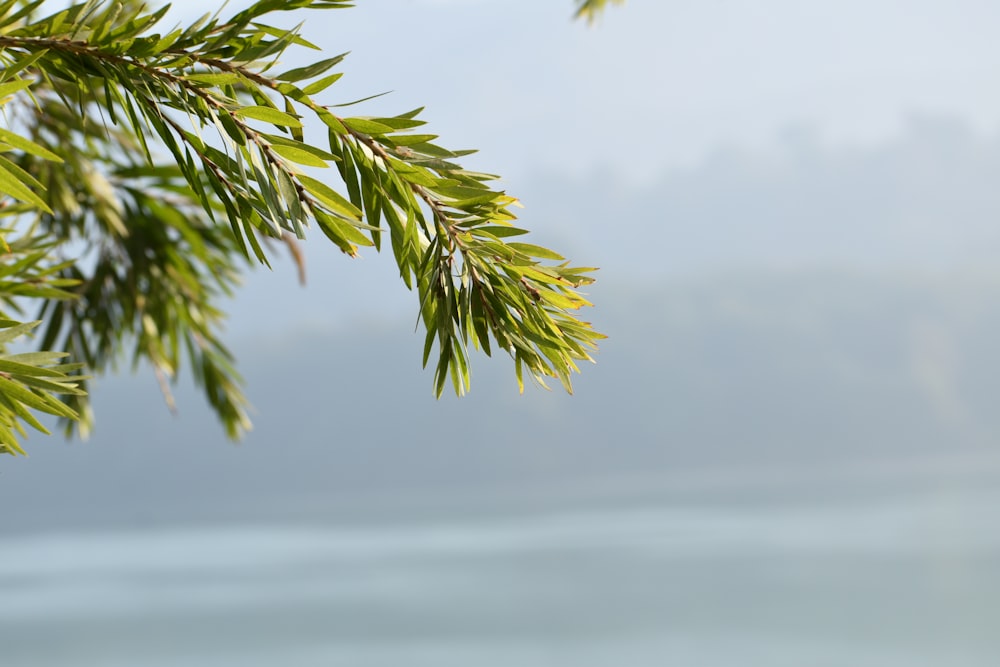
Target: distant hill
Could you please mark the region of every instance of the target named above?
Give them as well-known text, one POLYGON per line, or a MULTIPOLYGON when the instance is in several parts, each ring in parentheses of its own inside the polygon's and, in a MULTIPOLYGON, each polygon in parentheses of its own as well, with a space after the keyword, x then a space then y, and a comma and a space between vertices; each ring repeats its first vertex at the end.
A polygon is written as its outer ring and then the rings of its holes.
POLYGON ((601 284, 595 318, 610 336, 595 367, 586 367, 573 397, 531 389, 519 397, 507 362, 476 359, 472 396, 432 400, 429 375, 418 368, 420 340, 407 322, 395 328, 242 340, 237 349, 257 412, 256 429, 240 447, 225 443, 209 414, 186 387, 179 390, 180 418, 174 420, 163 407, 152 377, 104 379, 97 389, 98 428, 92 441, 70 445, 38 436, 30 440, 31 459, 0 460, 1 529, 183 519, 316 519, 445 508, 456 510, 620 498, 649 494, 712 499, 738 494, 879 492, 899 484, 935 484, 953 478, 1000 482, 1000 356, 994 351, 1000 332, 1000 276, 918 277, 819 271, 733 274, 643 288, 620 284, 601 284))
POLYGON ((523 197, 525 225, 539 233, 540 241, 564 250, 573 259, 602 267, 603 275, 679 277, 737 270, 774 269, 810 269, 821 266, 851 267, 871 271, 907 269, 951 270, 971 265, 994 266, 1000 253, 1000 191, 994 184, 1000 157, 1000 139, 979 133, 962 122, 940 117, 914 115, 897 138, 878 145, 831 147, 807 127, 789 129, 783 139, 767 149, 722 148, 692 168, 667 170, 641 183, 624 182, 612 173, 593 173, 588 179, 541 172, 513 189, 523 197))

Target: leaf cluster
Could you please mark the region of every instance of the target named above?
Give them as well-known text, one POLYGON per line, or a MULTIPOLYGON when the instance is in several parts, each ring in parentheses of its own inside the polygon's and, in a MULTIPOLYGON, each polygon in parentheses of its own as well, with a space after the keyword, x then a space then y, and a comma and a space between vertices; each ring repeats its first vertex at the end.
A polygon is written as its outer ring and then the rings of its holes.
POLYGON ((47 351, 10 353, 7 349, 42 323, 38 321, 23 321, 22 303, 35 299, 53 303, 71 299, 75 282, 59 276, 66 264, 51 263, 51 248, 31 231, 18 235, 14 229, 0 229, 5 238, 0 251, 0 453, 24 454, 19 441, 25 434, 25 425, 47 434, 47 428, 32 414, 32 410, 72 420, 79 419, 79 414, 59 398, 84 395, 80 385, 85 378, 78 374, 83 365, 79 363, 64 363, 68 353, 47 351))
MULTIPOLYGON (((225 318, 217 301, 232 292, 245 261, 268 264, 268 240, 304 239, 314 227, 346 254, 355 256, 361 247, 390 247, 405 286, 417 292, 425 337, 424 365, 437 349, 433 387, 439 396, 449 381, 459 395, 470 387, 469 346, 490 354, 498 348, 511 356, 522 388, 524 371, 539 382, 555 377, 567 388, 580 360, 588 360, 600 335, 575 315, 587 302, 577 289, 592 282, 590 268, 575 267, 555 252, 520 240, 527 231, 514 225, 516 200, 494 186, 497 176, 466 170, 459 160, 473 151, 448 150, 422 128, 419 109, 389 117, 347 116, 326 100, 339 78, 344 53, 289 70, 280 65, 289 48, 317 49, 295 29, 281 29, 263 22, 268 14, 300 9, 339 9, 351 4, 340 0, 262 0, 228 18, 209 14, 190 25, 158 31, 168 7, 152 10, 136 1, 90 0, 41 16, 42 0, 0 0, 0 96, 8 123, 0 132, 0 203, 15 225, 31 225, 27 241, 46 249, 37 261, 57 295, 19 294, 41 301, 42 350, 60 350, 98 374, 116 363, 130 347, 133 365, 149 361, 160 377, 166 394, 185 360, 232 437, 249 427, 240 379, 219 334, 225 318)), ((64 394, 60 416, 87 421, 89 410, 79 380, 64 394)), ((0 367, 0 423, 12 399, 0 367)), ((51 357, 37 357, 38 368, 54 374, 51 357)), ((0 430, 0 443, 17 449, 4 430, 0 430)), ((24 418, 15 403, 10 412, 24 418)))

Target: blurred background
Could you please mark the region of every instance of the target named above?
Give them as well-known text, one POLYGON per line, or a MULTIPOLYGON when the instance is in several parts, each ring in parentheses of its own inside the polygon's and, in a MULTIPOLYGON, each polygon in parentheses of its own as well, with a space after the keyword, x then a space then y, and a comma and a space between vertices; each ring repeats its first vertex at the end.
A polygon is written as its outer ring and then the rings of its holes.
MULTIPOLYGON (((522 219, 536 241, 600 270, 591 318, 610 338, 576 382, 576 395, 517 389, 509 362, 476 358, 470 397, 433 400, 430 373, 421 371, 416 300, 397 279, 390 257, 346 258, 318 237, 307 244, 309 284, 301 289, 288 259, 252 273, 233 303, 229 335, 257 411, 254 430, 241 445, 229 444, 190 386, 178 389, 179 417, 167 413, 152 374, 105 378, 96 385, 97 429, 87 443, 33 437, 27 459, 4 460, 0 475, 0 647, 10 666, 453 666, 960 667, 994 665, 1000 652, 1000 267, 1000 49, 994 36, 1000 5, 984 0, 913 0, 630 2, 591 27, 570 21, 570 0, 379 0, 346 11, 305 13, 304 35, 332 53, 351 50, 344 79, 326 93, 336 103, 391 90, 356 113, 390 114, 428 105, 424 116, 448 148, 479 147, 471 167, 504 175, 504 187, 525 204, 522 219)), ((200 3, 176 2, 174 20, 194 19, 200 3)))

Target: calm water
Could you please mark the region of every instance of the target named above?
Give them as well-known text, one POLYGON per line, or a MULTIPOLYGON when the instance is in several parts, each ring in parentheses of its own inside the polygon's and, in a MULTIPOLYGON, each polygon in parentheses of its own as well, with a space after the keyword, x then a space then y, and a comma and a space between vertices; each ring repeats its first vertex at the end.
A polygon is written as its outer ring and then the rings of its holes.
POLYGON ((967 490, 841 503, 640 507, 360 527, 254 525, 164 528, 144 531, 9 536, 0 540, 0 664, 13 667, 261 666, 455 667, 560 666, 850 667, 994 666, 1000 654, 1000 492, 967 490))

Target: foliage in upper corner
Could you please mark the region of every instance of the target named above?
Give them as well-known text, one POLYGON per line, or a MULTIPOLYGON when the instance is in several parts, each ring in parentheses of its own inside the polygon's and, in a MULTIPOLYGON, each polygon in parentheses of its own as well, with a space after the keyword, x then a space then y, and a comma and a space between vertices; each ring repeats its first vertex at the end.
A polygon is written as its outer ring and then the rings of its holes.
POLYGON ((609 4, 623 5, 626 0, 576 0, 577 5, 576 18, 580 19, 584 19, 591 23, 593 23, 609 4))
MULTIPOLYGON (((439 396, 449 380, 459 395, 469 388, 469 347, 510 354, 522 388, 524 369, 540 383, 553 376, 570 391, 570 376, 602 337, 574 313, 589 304, 577 289, 592 282, 589 268, 575 267, 551 250, 516 240, 527 231, 514 225, 513 198, 491 186, 497 177, 464 169, 457 160, 473 151, 449 151, 420 129, 419 109, 391 117, 343 116, 329 98, 343 55, 323 58, 307 66, 284 70, 279 61, 290 48, 317 49, 298 32, 264 24, 266 14, 301 9, 335 9, 351 6, 344 0, 262 0, 226 19, 209 14, 189 26, 156 31, 168 8, 150 9, 138 1, 89 0, 43 16, 43 0, 1 0, 0 9, 0 90, 7 126, 0 131, 0 204, 11 228, 28 228, 24 243, 44 249, 35 261, 55 276, 39 284, 26 272, 14 271, 12 293, 39 303, 43 350, 59 350, 99 374, 130 352, 132 363, 151 362, 166 393, 185 360, 232 438, 249 427, 240 379, 219 336, 224 317, 217 300, 233 290, 245 259, 267 263, 267 240, 295 243, 314 225, 344 253, 354 256, 362 246, 390 247, 406 287, 416 289, 425 330, 424 365, 437 348, 433 388, 439 396), (53 293, 24 292, 28 285, 47 284, 53 293)), ((33 357, 53 381, 30 380, 38 401, 17 403, 13 388, 0 381, 0 444, 19 450, 6 418, 50 403, 59 383, 62 417, 90 422, 87 394, 62 375, 73 370, 51 364, 54 357, 33 357)), ((20 266, 12 244, 2 267, 20 266)))

